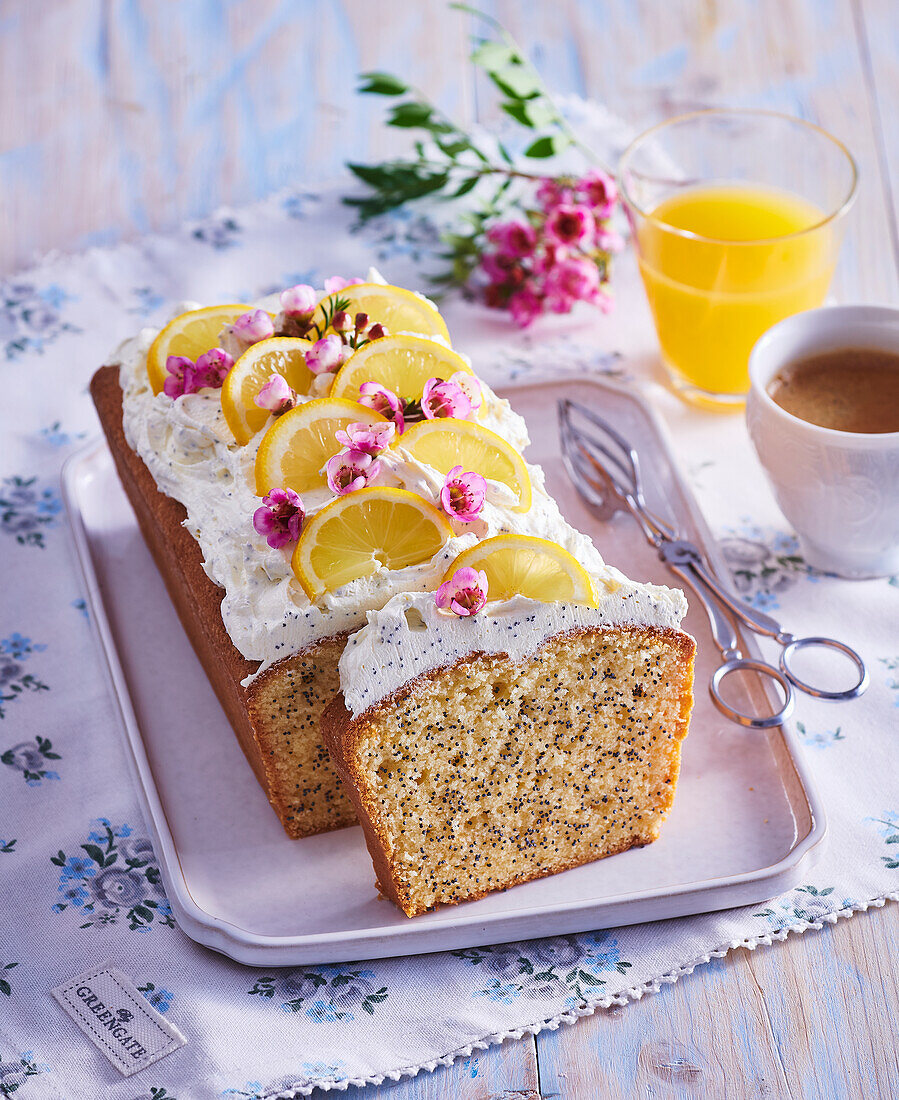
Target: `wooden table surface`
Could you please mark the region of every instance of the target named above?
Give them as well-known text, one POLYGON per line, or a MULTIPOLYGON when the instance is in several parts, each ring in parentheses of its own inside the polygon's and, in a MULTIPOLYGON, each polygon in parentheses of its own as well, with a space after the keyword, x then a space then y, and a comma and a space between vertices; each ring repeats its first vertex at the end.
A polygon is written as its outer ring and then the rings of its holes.
MULTIPOLYGON (((311 183, 337 174, 344 160, 374 158, 403 146, 402 135, 383 130, 379 103, 358 101, 353 94, 355 72, 376 67, 401 72, 461 119, 490 122, 492 99, 465 63, 473 21, 435 0, 224 0, 219 4, 188 0, 0 0, 0 280, 49 249, 70 250, 113 241, 208 213, 220 203, 245 203, 287 184, 311 183)), ((641 1001, 498 1047, 419 1078, 345 1094, 377 1100, 587 1100, 594 1097, 731 1097, 876 1098, 899 1094, 899 1058, 892 1028, 899 1015, 898 908, 892 906, 752 952, 740 949, 641 1001)), ((484 3, 480 6, 501 19, 527 48, 552 88, 597 98, 638 127, 688 109, 725 104, 775 108, 819 122, 852 146, 863 182, 834 287, 839 300, 896 303, 899 280, 899 3, 894 0, 540 0, 484 3)))

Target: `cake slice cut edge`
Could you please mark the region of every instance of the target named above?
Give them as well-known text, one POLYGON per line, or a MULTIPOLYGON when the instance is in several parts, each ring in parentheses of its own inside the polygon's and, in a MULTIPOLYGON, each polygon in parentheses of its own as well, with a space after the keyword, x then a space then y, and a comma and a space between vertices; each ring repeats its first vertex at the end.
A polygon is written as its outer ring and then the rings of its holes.
POLYGON ((526 655, 476 651, 407 680, 401 687, 354 716, 340 694, 320 719, 324 739, 363 827, 380 890, 410 918, 440 906, 471 900, 654 841, 671 806, 692 705, 694 639, 675 628, 629 624, 575 629, 554 634, 526 655))

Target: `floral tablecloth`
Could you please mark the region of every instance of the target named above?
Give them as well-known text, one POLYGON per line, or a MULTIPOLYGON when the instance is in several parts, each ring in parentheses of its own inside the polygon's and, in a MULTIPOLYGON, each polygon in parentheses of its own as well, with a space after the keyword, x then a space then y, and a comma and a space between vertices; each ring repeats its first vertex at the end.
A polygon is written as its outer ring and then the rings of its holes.
POLYGON ((3 569, 0 640, 0 1096, 176 1100, 222 1097, 284 1097, 427 1070, 512 1035, 533 1032, 644 994, 737 945, 756 946, 881 903, 899 891, 899 781, 895 764, 899 724, 899 578, 850 583, 816 573, 807 566, 765 487, 738 417, 714 417, 686 408, 653 382, 653 339, 630 260, 623 258, 616 280, 621 307, 611 319, 588 313, 516 335, 503 317, 460 301, 446 312, 459 345, 491 381, 558 372, 650 380, 649 393, 668 422, 686 473, 732 565, 736 586, 758 607, 776 610, 796 633, 838 633, 867 657, 873 681, 865 697, 840 706, 799 699, 797 727, 829 814, 831 834, 827 853, 801 886, 763 905, 656 924, 411 958, 276 970, 243 967, 193 944, 176 926, 128 776, 116 713, 109 698, 60 499, 60 464, 99 428, 87 393, 88 378, 118 340, 145 323, 160 323, 178 298, 245 301, 289 284, 358 273, 374 261, 394 282, 418 282, 414 271, 433 251, 436 230, 425 214, 399 214, 354 233, 335 192, 294 191, 245 211, 219 214, 176 234, 70 258, 51 258, 33 271, 0 283, 0 370, 3 374, 0 540, 3 569), (133 1077, 123 1078, 73 1025, 49 994, 55 985, 108 960, 130 975, 144 997, 185 1034, 187 1045, 133 1077))

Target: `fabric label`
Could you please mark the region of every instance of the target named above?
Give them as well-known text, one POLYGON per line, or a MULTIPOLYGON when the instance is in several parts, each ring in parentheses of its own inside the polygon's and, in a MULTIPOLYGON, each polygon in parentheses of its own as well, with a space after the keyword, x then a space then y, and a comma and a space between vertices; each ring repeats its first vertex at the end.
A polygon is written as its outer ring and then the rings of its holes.
POLYGON ((72 1019, 123 1075, 131 1075, 158 1061, 186 1043, 186 1038, 147 1002, 127 975, 111 964, 107 963, 70 980, 52 990, 53 995, 72 1019))

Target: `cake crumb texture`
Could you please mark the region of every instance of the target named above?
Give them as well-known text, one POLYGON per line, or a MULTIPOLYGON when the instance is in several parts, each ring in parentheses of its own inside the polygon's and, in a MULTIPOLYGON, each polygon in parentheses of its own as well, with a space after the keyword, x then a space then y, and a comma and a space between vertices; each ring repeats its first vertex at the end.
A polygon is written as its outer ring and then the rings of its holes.
POLYGON ((410 916, 550 874, 655 840, 671 804, 692 702, 693 639, 677 630, 618 626, 553 636, 528 659, 515 663, 506 655, 477 654, 421 677, 353 720, 339 698, 322 719, 326 739, 357 806, 382 890, 410 916))

